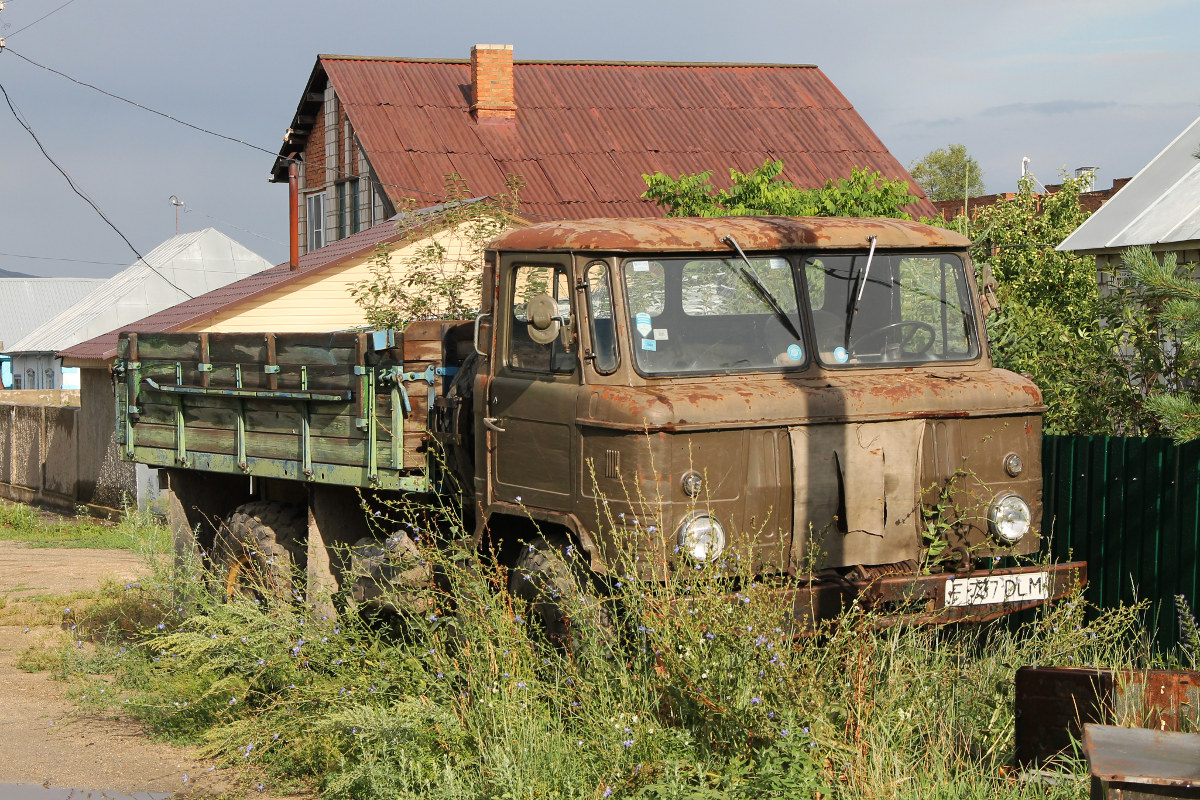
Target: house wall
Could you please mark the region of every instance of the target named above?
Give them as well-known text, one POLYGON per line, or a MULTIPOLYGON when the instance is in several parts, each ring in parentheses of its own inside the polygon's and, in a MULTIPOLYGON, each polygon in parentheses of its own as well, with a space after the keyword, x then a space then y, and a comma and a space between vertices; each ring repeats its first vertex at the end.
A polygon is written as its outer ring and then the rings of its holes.
POLYGON ((393 205, 376 178, 332 86, 326 84, 320 120, 313 127, 303 151, 300 178, 299 236, 301 253, 309 252, 309 230, 314 224, 322 227, 326 244, 364 230, 394 214, 393 205), (317 194, 324 194, 324 216, 320 219, 310 219, 308 198, 317 194))
POLYGON ((61 361, 51 353, 11 353, 12 362, 13 388, 19 388, 23 390, 47 390, 63 388, 61 361))
MULTIPOLYGON (((187 332, 211 331, 216 332, 252 332, 256 331, 297 332, 340 330, 367 325, 363 310, 350 295, 351 286, 371 279, 371 257, 367 256, 340 267, 321 270, 309 277, 277 289, 264 296, 236 305, 183 330, 187 332)), ((403 273, 415 252, 429 244, 430 239, 423 239, 390 252, 389 262, 394 274, 403 273)), ((447 250, 450 261, 470 258, 471 245, 462 237, 439 232, 437 239, 447 250)), ((478 296, 471 297, 472 304, 478 304, 478 296)), ((481 265, 481 257, 476 253, 475 260, 481 265)))
POLYGON ((0 396, 0 498, 39 505, 70 513, 82 504, 100 513, 122 508, 126 501, 136 497, 141 507, 154 500, 152 491, 139 492, 135 465, 119 461, 115 444, 114 401, 110 375, 106 369, 82 369, 80 391, 12 391, 0 396))

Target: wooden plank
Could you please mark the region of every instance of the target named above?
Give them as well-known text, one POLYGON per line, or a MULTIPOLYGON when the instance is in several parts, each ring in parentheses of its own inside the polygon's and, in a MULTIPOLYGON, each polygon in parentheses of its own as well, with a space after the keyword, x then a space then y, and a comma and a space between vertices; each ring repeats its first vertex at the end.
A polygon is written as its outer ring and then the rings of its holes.
POLYGON ((262 364, 266 362, 267 357, 266 334, 262 333, 212 333, 209 338, 210 356, 213 362, 262 364))
POLYGON ((157 359, 174 361, 183 360, 197 361, 200 357, 200 346, 198 337, 194 334, 148 333, 137 334, 138 342, 138 354, 142 359, 153 360, 157 359))

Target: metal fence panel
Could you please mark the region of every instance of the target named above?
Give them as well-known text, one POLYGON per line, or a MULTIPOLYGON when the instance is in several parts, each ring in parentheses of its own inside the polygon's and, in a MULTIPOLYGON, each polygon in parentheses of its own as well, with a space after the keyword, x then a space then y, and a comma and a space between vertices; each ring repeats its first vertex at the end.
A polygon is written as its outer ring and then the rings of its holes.
POLYGON ((1052 555, 1057 559, 1075 558, 1088 561, 1088 599, 1103 607, 1145 598, 1153 602, 1152 619, 1156 614, 1159 643, 1167 648, 1177 643, 1179 631, 1173 596, 1183 594, 1195 609, 1200 598, 1200 469, 1200 441, 1177 447, 1169 439, 1120 437, 1045 436, 1043 450, 1044 484, 1044 526, 1052 555))

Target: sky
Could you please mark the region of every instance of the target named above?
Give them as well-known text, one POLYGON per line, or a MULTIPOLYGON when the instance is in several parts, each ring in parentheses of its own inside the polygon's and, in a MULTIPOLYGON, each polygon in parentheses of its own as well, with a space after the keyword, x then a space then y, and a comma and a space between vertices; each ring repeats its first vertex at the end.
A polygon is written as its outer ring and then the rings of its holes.
POLYGON ((963 0, 958 3, 882 0, 743 0, 735 4, 713 0, 613 0, 585 3, 568 0, 413 2, 402 0, 205 0, 8 0, 0 14, 0 87, 0 181, 0 269, 42 276, 110 277, 176 232, 215 227, 276 264, 287 259, 287 185, 267 183, 270 169, 318 53, 466 59, 475 43, 513 44, 515 59, 631 61, 701 61, 815 64, 832 80, 900 162, 907 165, 937 148, 960 142, 980 162, 989 193, 1014 190, 1024 156, 1041 183, 1057 183, 1061 170, 1096 166, 1098 189, 1135 174, 1200 114, 1200 4, 1192 0, 963 0), (50 69, 227 138, 203 133, 57 76, 50 69), (62 171, 92 203, 77 196, 62 171))

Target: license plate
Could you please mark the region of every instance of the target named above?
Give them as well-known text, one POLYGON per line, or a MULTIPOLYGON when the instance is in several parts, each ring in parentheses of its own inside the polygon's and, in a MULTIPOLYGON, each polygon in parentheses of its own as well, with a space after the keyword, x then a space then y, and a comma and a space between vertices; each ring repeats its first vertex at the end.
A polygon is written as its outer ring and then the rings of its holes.
POLYGON ((945 586, 945 607, 959 607, 1044 600, 1049 597, 1051 585, 1049 572, 1035 572, 1018 574, 975 577, 948 580, 945 586))

